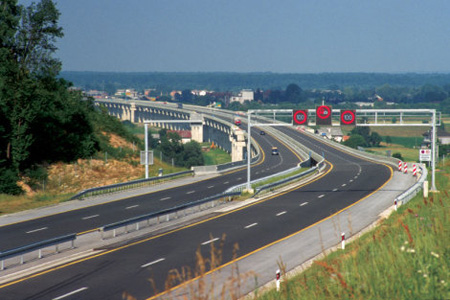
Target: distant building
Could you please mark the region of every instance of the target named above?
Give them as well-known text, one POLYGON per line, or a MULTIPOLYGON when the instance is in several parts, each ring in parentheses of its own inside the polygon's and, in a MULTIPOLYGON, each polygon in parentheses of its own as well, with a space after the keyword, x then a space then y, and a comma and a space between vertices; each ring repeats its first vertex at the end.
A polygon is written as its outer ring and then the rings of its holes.
POLYGON ((192 140, 192 134, 190 130, 167 130, 167 133, 174 132, 178 134, 181 138, 181 141, 184 145, 192 140))
POLYGON ((133 89, 118 89, 115 94, 116 97, 121 97, 125 98, 138 99, 138 92, 133 89))
POLYGON ((354 103, 360 107, 360 108, 365 107, 369 107, 373 108, 374 107, 374 103, 372 102, 356 102, 354 103))
POLYGON ((252 101, 254 100, 254 94, 253 90, 247 89, 243 89, 245 90, 241 90, 241 91, 237 96, 233 96, 230 98, 230 102, 238 102, 242 104, 246 101, 246 100, 251 102, 252 101))

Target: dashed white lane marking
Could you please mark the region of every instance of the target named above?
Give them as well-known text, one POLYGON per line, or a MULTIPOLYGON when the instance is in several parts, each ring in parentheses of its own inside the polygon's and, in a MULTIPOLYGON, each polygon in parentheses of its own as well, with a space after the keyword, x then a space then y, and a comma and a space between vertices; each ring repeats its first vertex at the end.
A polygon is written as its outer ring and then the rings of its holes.
POLYGON ((300 206, 304 206, 308 204, 308 202, 303 202, 305 203, 301 203, 300 206))
POLYGON ((229 184, 229 181, 227 181, 222 184, 229 184))
POLYGON ((259 223, 253 223, 251 224, 244 227, 246 229, 247 229, 257 225, 259 223))
POLYGON ((214 186, 213 184, 212 186, 208 186, 208 189, 215 187, 214 186))
POLYGON ((342 187, 346 186, 346 184, 342 184, 342 187))
POLYGON ((163 197, 165 198, 161 198, 160 201, 163 201, 171 199, 171 197, 163 197))
POLYGON ((88 287, 83 287, 79 289, 78 289, 63 295, 55 298, 52 299, 54 300, 59 300, 70 296, 83 291, 88 289, 88 287))
POLYGON ((243 179, 241 178, 243 177, 241 177, 237 178, 238 181, 243 179))
POLYGON ((165 260, 165 258, 160 258, 160 259, 150 262, 141 266, 141 268, 144 268, 149 266, 160 262, 165 260))
POLYGON ((26 232, 27 234, 36 232, 48 229, 48 227, 43 227, 38 229, 37 229, 26 232))
POLYGON ((219 240, 219 238, 214 238, 208 241, 204 241, 206 242, 201 243, 201 245, 206 245, 215 241, 219 240))
POLYGON ((325 194, 321 194, 323 195, 318 196, 318 198, 322 198, 326 195, 325 194))
POLYGON ((191 191, 190 191, 185 194, 190 194, 195 193, 195 190, 191 191))
POLYGON ((133 206, 129 206, 124 209, 130 209, 140 206, 138 205, 131 205, 133 206))
POLYGON ((358 179, 358 176, 354 176, 356 177, 352 177, 356 179, 357 177, 358 179))
POLYGON ((338 190, 339 189, 335 188, 332 190, 334 192, 338 190))
POLYGON ((281 212, 277 214, 276 215, 276 216, 280 216, 286 213, 288 211, 285 211, 281 212))
POLYGON ((88 217, 83 217, 82 220, 85 220, 97 217, 99 216, 97 213, 96 215, 86 216, 88 217))
POLYGON ((353 182, 353 179, 352 179, 348 182, 353 182))

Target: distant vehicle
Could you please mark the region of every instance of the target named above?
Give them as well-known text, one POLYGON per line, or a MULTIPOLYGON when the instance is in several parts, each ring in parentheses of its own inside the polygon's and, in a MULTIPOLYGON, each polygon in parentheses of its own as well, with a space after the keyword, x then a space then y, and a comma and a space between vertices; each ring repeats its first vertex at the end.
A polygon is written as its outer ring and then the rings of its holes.
POLYGON ((181 103, 177 103, 177 108, 182 109, 183 108, 183 104, 181 103))
POLYGON ((235 125, 240 126, 241 124, 241 120, 239 119, 235 119, 234 121, 235 125))
POLYGON ((279 155, 279 152, 277 147, 272 147, 272 155, 279 155))
POLYGON ((260 133, 260 135, 265 135, 265 132, 261 130, 260 133))

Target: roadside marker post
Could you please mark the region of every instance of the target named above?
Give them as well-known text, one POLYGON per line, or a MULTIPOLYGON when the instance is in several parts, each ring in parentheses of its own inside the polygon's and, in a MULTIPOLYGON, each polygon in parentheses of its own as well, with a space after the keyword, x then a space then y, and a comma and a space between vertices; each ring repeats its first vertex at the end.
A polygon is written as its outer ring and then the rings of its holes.
POLYGON ((343 233, 345 232, 341 233, 341 246, 342 250, 345 250, 345 233, 343 233))
POLYGON ((276 272, 276 289, 278 293, 280 290, 280 271, 279 268, 276 272))
POLYGON ((399 161, 398 164, 398 171, 401 172, 402 170, 402 161, 399 161))
POLYGON ((412 174, 415 178, 417 175, 417 171, 416 164, 413 164, 412 174))
POLYGON ((408 170, 407 164, 405 161, 404 166, 404 174, 407 174, 408 170))

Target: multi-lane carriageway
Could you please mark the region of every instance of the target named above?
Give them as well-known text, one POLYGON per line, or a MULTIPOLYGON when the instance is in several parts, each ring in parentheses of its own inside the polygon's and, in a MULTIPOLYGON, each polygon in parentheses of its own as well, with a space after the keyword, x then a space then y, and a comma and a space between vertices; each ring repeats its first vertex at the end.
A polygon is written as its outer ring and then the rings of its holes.
MULTIPOLYGON (((200 250, 206 258, 212 243, 222 248, 222 264, 232 260, 235 247, 239 247, 236 258, 257 251, 266 245, 278 241, 347 207, 371 194, 389 181, 392 175, 392 169, 386 165, 373 163, 337 150, 302 133, 286 128, 281 128, 282 131, 292 136, 309 148, 318 153, 323 153, 328 163, 323 175, 308 184, 289 190, 278 195, 226 213, 212 216, 206 220, 136 242, 106 251, 94 257, 85 258, 0 287, 0 299, 122 299, 123 292, 127 292, 139 299, 149 298, 155 294, 151 281, 158 292, 163 292, 168 271, 188 266, 195 271, 196 250, 200 250)), ((278 166, 277 170, 298 163, 298 158, 278 142, 267 135, 259 138, 258 142, 266 152, 275 144, 280 148, 281 157, 266 155, 260 166, 252 168, 253 178, 257 177, 256 170, 261 171, 271 167, 278 166)), ((218 178, 217 184, 223 184, 229 180, 233 186, 239 177, 246 177, 238 172, 229 175, 229 179, 218 178)), ((132 199, 113 202, 124 211, 126 207, 132 206, 132 199)), ((165 202, 160 199, 181 192, 175 190, 164 191, 154 202, 165 202)), ((74 229, 81 225, 82 215, 78 215, 74 229)), ((183 193, 176 196, 187 198, 189 188, 185 188, 183 193)), ((86 211, 93 216, 98 213, 86 211)), ((201 183, 206 189, 209 184, 201 183)), ((53 226, 51 220, 47 227, 53 226)), ((34 232, 42 234, 45 230, 34 232)))

